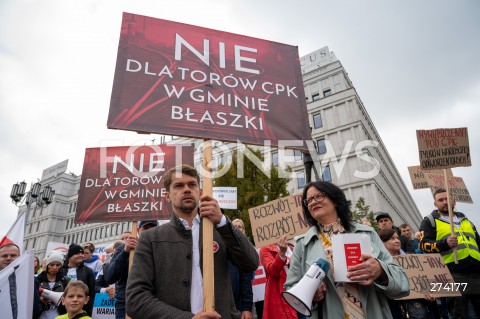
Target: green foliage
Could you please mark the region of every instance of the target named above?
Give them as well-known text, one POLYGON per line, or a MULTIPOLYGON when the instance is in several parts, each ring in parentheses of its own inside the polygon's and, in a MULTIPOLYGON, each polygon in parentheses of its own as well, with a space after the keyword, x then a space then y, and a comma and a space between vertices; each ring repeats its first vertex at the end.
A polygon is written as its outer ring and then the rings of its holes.
MULTIPOLYGON (((238 179, 238 164, 237 151, 232 151, 232 162, 228 171, 221 176, 215 177, 214 182, 214 186, 218 187, 223 186, 237 187, 237 193, 238 201, 237 210, 225 210, 225 214, 232 220, 238 218, 243 219, 245 226, 246 234, 251 237, 251 226, 248 209, 258 206, 270 201, 286 196, 290 195, 286 188, 291 178, 283 178, 279 177, 280 173, 278 169, 272 165, 270 169, 270 178, 259 168, 241 153, 239 156, 244 157, 243 166, 244 176, 238 179)), ((260 151, 248 148, 253 154, 263 162, 264 158, 260 151)))
POLYGON ((357 201, 355 205, 355 210, 351 213, 353 213, 353 220, 361 224, 362 220, 368 220, 372 226, 377 232, 379 229, 377 225, 373 211, 370 210, 370 206, 365 204, 365 199, 361 196, 357 201))

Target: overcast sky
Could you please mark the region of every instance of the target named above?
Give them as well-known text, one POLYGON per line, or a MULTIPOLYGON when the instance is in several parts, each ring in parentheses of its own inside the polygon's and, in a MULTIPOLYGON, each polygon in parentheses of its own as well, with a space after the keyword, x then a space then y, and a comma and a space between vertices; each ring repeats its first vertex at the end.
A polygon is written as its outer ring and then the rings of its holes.
POLYGON ((413 0, 395 1, 323 1, 296 1, 262 0, 222 1, 218 0, 188 1, 53 0, 0 0, 0 237, 6 233, 15 219, 17 210, 9 198, 11 186, 18 181, 35 182, 44 169, 69 158, 69 172, 81 174, 85 147, 143 144, 158 136, 146 136, 126 131, 110 130, 106 128, 119 36, 122 12, 130 12, 274 41, 298 46, 300 57, 327 45, 336 55, 348 73, 373 122, 422 214, 428 213, 434 208, 429 190, 413 190, 406 167, 419 164, 415 130, 468 126, 473 167, 454 169, 454 174, 463 177, 475 204, 456 205, 480 227, 480 182, 478 166, 480 159, 480 40, 480 1, 413 0))

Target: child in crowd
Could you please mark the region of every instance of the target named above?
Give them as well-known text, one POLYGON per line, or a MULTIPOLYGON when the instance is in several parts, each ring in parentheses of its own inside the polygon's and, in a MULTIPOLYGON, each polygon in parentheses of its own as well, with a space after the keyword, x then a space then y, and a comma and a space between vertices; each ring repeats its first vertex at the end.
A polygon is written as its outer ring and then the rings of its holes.
POLYGON ((67 314, 56 317, 56 319, 92 319, 88 315, 83 309, 83 306, 88 303, 89 297, 88 286, 81 281, 77 280, 71 280, 65 289, 64 293, 61 299, 63 304, 67 310, 67 314))

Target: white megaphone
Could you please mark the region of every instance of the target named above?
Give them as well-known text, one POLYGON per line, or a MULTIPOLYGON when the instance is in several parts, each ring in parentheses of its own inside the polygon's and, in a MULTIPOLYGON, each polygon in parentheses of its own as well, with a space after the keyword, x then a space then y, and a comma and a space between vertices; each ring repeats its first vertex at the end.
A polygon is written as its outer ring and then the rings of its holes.
POLYGON ((286 291, 282 292, 282 296, 291 307, 298 312, 306 316, 311 316, 312 303, 315 292, 330 269, 330 264, 324 259, 318 258, 310 267, 302 279, 293 287, 286 291))
POLYGON ((53 302, 56 306, 59 306, 63 292, 54 292, 50 290, 42 288, 39 288, 39 292, 41 297, 48 299, 53 302))

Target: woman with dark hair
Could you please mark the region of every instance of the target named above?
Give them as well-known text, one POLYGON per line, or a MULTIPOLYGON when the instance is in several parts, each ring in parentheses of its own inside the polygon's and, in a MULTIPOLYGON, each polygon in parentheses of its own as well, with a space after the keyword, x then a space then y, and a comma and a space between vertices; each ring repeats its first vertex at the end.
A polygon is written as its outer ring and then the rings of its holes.
MULTIPOLYGON (((413 299, 404 301, 400 301, 388 299, 389 306, 394 319, 402 319, 407 318, 414 319, 418 319, 441 318, 436 308, 435 299, 435 297, 427 294, 424 299, 413 299), (428 300, 431 304, 427 303, 428 300)), ((383 229, 378 232, 380 238, 389 252, 393 256, 398 256, 406 253, 401 248, 401 243, 399 235, 395 229, 383 229)))
POLYGON ((306 185, 302 195, 302 205, 304 216, 311 227, 306 234, 298 238, 293 254, 285 285, 286 290, 298 283, 316 259, 320 257, 330 262, 330 270, 320 286, 316 291, 312 301, 314 305, 312 315, 316 318, 320 317, 326 319, 351 318, 392 318, 386 297, 397 298, 408 295, 409 291, 408 279, 403 269, 394 263, 391 256, 372 227, 366 226, 352 221, 351 203, 346 198, 342 190, 332 183, 321 181, 316 181, 306 185), (372 248, 371 254, 361 254, 361 263, 348 268, 348 278, 354 282, 343 283, 334 281, 333 254, 331 240, 334 236, 345 233, 366 234, 370 237, 372 248))

